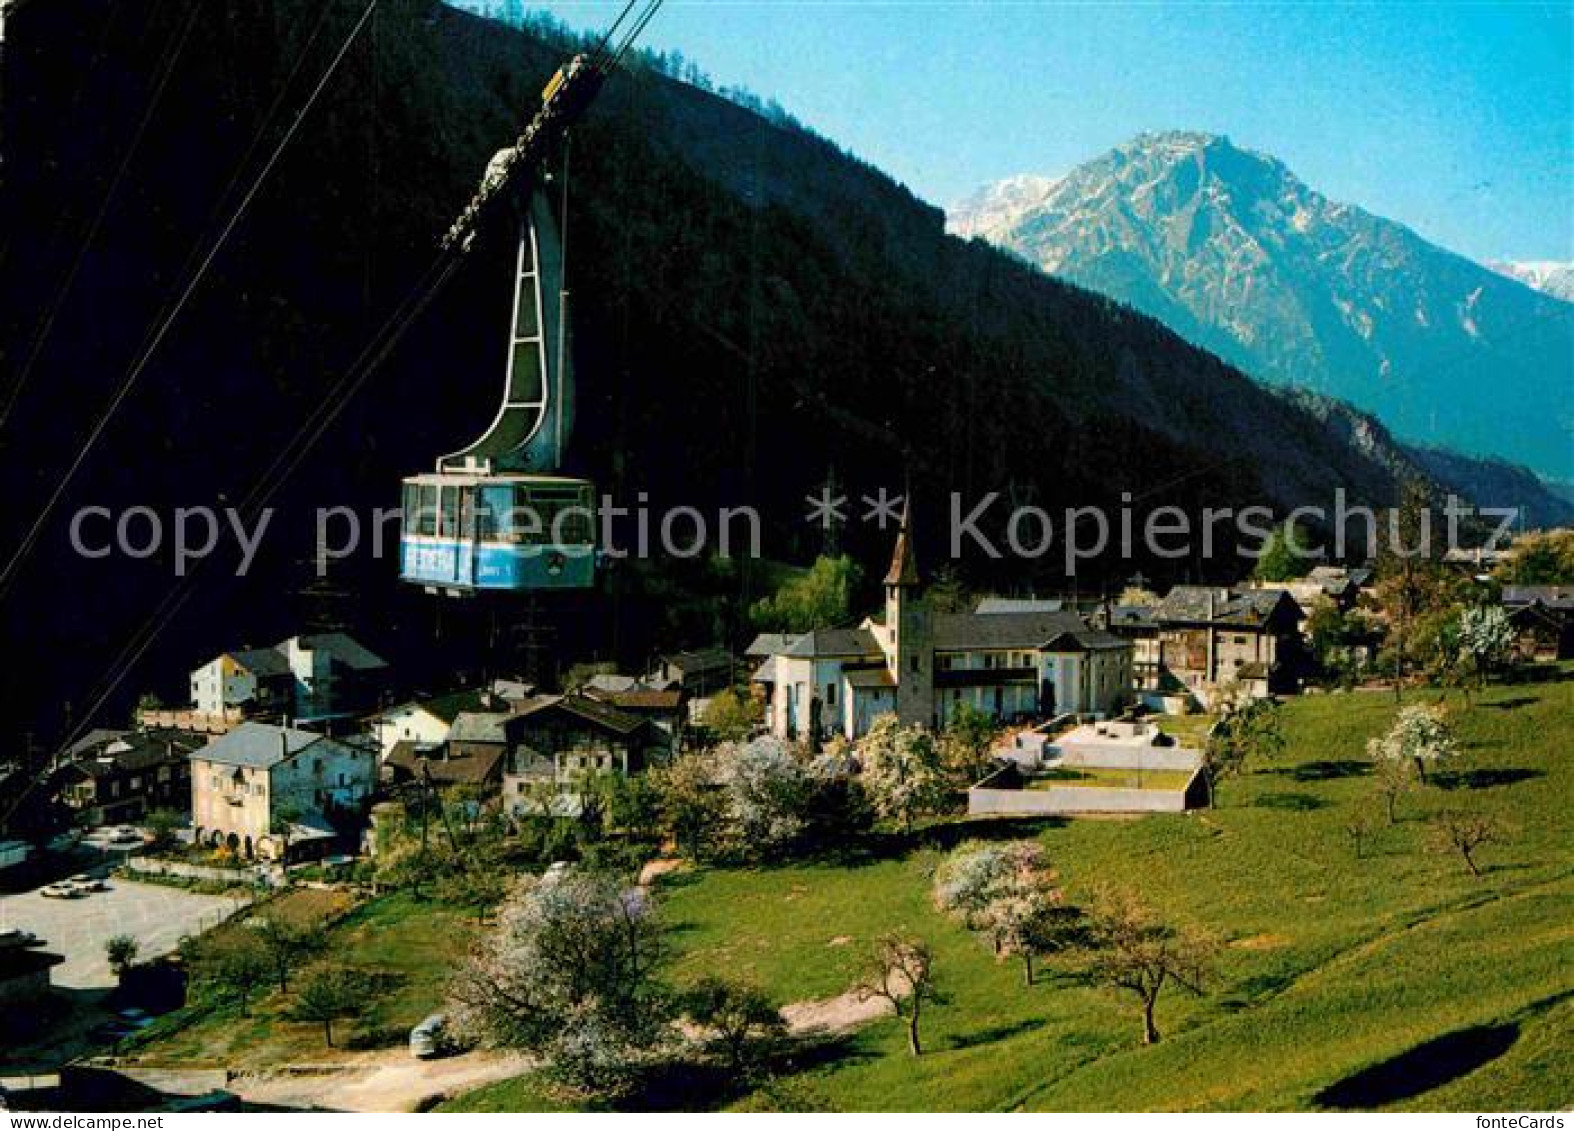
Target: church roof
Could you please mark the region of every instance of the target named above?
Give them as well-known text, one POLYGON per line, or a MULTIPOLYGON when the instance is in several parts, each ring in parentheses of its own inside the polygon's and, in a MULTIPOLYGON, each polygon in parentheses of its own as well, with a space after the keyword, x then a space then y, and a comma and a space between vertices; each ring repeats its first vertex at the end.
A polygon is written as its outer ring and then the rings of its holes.
POLYGON ((916 587, 919 583, 919 577, 907 515, 905 511, 895 545, 891 564, 884 581, 884 585, 911 586, 916 587))
POLYGON ((1060 648, 1075 647, 1081 649, 1126 647, 1126 642, 1107 632, 1089 627, 1077 614, 1064 611, 975 614, 966 613, 937 615, 933 620, 934 644, 937 650, 949 651, 973 649, 1037 649, 1052 642, 1058 642, 1060 648))
POLYGON ((872 634, 865 628, 817 630, 801 635, 784 655, 795 658, 823 658, 857 656, 876 656, 880 654, 880 647, 872 634))

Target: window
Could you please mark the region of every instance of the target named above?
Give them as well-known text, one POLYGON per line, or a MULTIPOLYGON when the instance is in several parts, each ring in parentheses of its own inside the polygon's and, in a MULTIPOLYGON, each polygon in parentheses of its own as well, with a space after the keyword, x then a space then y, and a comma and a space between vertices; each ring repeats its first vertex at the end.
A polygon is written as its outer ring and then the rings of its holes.
POLYGON ((919 655, 910 655, 910 673, 918 674, 921 670, 921 663, 919 655))
POLYGON ((835 706, 835 699, 836 687, 835 683, 827 683, 825 700, 827 706, 835 706))

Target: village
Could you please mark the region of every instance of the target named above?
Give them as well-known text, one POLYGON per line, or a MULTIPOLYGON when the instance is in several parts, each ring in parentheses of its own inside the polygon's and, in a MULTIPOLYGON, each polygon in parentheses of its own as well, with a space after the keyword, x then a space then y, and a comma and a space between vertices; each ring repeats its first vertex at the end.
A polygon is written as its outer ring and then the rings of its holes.
MULTIPOLYGON (((1537 563, 1568 553, 1566 531, 1522 536, 1515 548, 1484 563, 1478 553, 1433 562, 1314 567, 1278 581, 1252 575, 1235 586, 1172 585, 1163 595, 1132 585, 1119 598, 958 597, 927 585, 905 521, 877 574, 881 605, 849 624, 789 625, 762 631, 736 651, 725 642, 663 654, 649 670, 573 669, 559 689, 511 678, 411 695, 389 663, 345 631, 292 637, 267 648, 235 648, 192 663, 189 703, 141 706, 129 728, 94 728, 63 752, 5 844, 1 877, 30 894, 6 897, 0 989, 13 1049, 34 1048, 23 1078, 6 1068, 10 1086, 44 1068, 133 1079, 139 1045, 155 1049, 167 1020, 263 994, 269 954, 283 991, 293 965, 323 980, 326 1005, 286 1007, 283 1017, 334 1019, 368 1032, 356 1048, 431 1043, 412 1022, 450 1014, 448 979, 463 954, 438 949, 423 999, 402 1028, 370 1025, 377 982, 345 954, 339 967, 322 950, 337 918, 416 895, 487 920, 521 875, 585 868, 660 886, 661 876, 727 861, 757 865, 842 853, 879 831, 986 829, 1144 814, 1181 814, 1214 806, 1250 763, 1272 759, 1288 742, 1282 703, 1351 697, 1384 703, 1413 687, 1416 704, 1383 742, 1399 744, 1393 774, 1373 746, 1378 788, 1391 814, 1408 775, 1455 751, 1452 715, 1511 673, 1558 669, 1574 656, 1574 588, 1519 582, 1537 563), (260 924, 259 972, 248 974, 233 922, 260 924), (1463 707, 1433 707, 1452 687, 1463 707)), ((996 948, 1043 962, 1068 944, 1047 921, 996 948)), ((1474 873, 1476 853, 1502 833, 1487 815, 1446 834, 1474 873)), ((234 1065, 217 1076, 205 1056, 187 1092, 228 1097, 234 1065)), ((897 980, 920 986, 923 972, 909 969, 921 947, 886 953, 897 980)), ((910 1013, 918 1051, 916 991, 884 992, 890 1012, 910 1013)), ((1008 867, 1061 898, 1032 853, 1008 867)), ((1349 764, 1367 751, 1324 751, 1324 762, 1349 764)), ((1379 832, 1365 816, 1350 826, 1358 842, 1379 832)))
POLYGON ((1477 1112, 1477 1127, 1560 1128, 1573 1099, 1574 473, 1568 409, 1574 294, 1567 201, 1574 36, 1567 5, 1121 5, 817 4, 527 4, 521 0, 296 0, 136 5, 0 0, 8 202, 0 454, 8 487, 0 600, 9 645, 0 691, 0 1121, 131 1128, 193 1113, 480 1113, 1477 1112))

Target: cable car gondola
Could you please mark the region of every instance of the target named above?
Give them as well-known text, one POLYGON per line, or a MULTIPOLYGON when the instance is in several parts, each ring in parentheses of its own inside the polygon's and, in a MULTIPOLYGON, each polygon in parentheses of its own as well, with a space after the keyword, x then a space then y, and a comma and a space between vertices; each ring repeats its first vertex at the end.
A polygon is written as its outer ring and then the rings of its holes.
MULTIPOLYGON (((557 475, 573 423, 573 388, 568 346, 562 244, 550 204, 537 179, 521 217, 504 399, 488 431, 467 447, 438 459, 435 471, 404 479, 401 578, 435 593, 458 596, 487 592, 527 592, 584 589, 594 585, 596 561, 595 489, 591 481, 557 475)), ((506 182, 518 149, 506 149, 493 158, 483 182, 481 201, 506 182)), ((543 96, 548 108, 567 75, 577 74, 573 65, 556 77, 543 96)))

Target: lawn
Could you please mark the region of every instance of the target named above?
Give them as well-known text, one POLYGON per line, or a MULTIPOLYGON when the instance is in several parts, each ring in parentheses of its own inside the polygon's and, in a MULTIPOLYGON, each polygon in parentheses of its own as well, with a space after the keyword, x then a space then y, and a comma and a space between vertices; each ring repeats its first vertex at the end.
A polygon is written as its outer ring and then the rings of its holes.
POLYGON ((1183 790, 1195 774, 1194 770, 1137 770, 1100 767, 1080 767, 1055 769, 1037 772, 1027 779, 1026 789, 1050 789, 1064 787, 1091 787, 1166 790, 1183 790))
MULTIPOLYGON (((1491 688, 1466 712, 1456 694, 1465 764, 1401 804, 1398 824, 1380 829, 1359 859, 1346 829, 1358 811, 1376 812, 1364 742, 1387 725, 1395 709, 1390 695, 1365 693, 1304 697, 1287 702, 1284 756, 1222 786, 1217 810, 1125 820, 1060 820, 1037 828, 1073 900, 1105 880, 1133 888, 1172 919, 1209 930, 1226 943, 1207 995, 1165 994, 1159 1006, 1160 1044, 1143 1048, 1132 1002, 1051 972, 1026 989, 1017 964, 996 962, 985 945, 933 911, 928 890, 942 851, 927 847, 858 865, 698 870, 663 881, 664 912, 675 949, 667 974, 678 984, 715 971, 755 981, 781 1003, 833 995, 847 989, 862 951, 885 930, 913 930, 931 941, 947 1002, 927 1015, 925 1056, 909 1058, 897 1023, 881 1021, 862 1030, 839 1057, 735 1103, 887 1110, 1283 1109, 1358 1108, 1485 1110, 1564 1108, 1574 1094, 1574 882, 1568 723, 1574 716, 1574 681, 1552 681, 1491 688), (1426 814, 1460 804, 1483 807, 1512 823, 1511 839, 1482 851, 1483 877, 1428 849, 1426 814)), ((532 1109, 544 1100, 531 1080, 485 1088, 460 1101, 473 1110, 532 1109)))
MULTIPOLYGON (((287 1017, 293 996, 273 988, 258 994, 244 1018, 236 1005, 196 1004, 160 1020, 129 1055, 157 1063, 211 1063, 239 1071, 264 1069, 290 1063, 331 1061, 345 1055, 345 1046, 368 1047, 403 1044, 411 1028, 441 1003, 445 984, 455 961, 463 954, 475 929, 473 918, 437 902, 399 893, 368 901, 330 927, 324 959, 391 974, 391 992, 377 1001, 363 1018, 340 1025, 339 1049, 326 1048, 320 1025, 294 1022, 287 1017)), ((285 896, 279 906, 287 917, 314 918, 326 911, 341 911, 344 896, 299 888, 285 896)), ((224 929, 248 929, 237 923, 224 929)))

